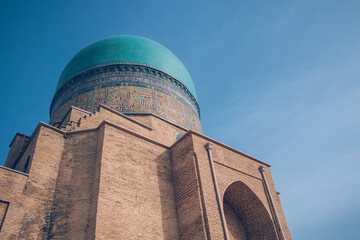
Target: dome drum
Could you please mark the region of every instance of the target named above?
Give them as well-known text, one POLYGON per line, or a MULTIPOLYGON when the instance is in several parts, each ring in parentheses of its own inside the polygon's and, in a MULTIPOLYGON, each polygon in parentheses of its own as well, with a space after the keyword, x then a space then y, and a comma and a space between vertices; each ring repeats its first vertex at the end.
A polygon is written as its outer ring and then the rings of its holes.
POLYGON ((81 50, 67 65, 61 75, 50 109, 50 123, 59 122, 71 106, 76 106, 88 111, 96 109, 99 104, 104 104, 124 113, 151 113, 193 130, 201 131, 200 120, 200 112, 195 90, 194 84, 187 70, 178 58, 170 51, 160 44, 145 38, 134 36, 115 36, 98 41, 81 50))
POLYGON ((69 81, 58 90, 52 102, 50 111, 51 123, 60 121, 70 106, 76 106, 86 110, 91 111, 97 108, 99 104, 105 104, 119 111, 126 113, 152 113, 191 129, 201 131, 199 119, 199 108, 195 99, 192 95, 182 83, 167 74, 155 69, 146 66, 134 65, 118 64, 93 68, 78 75, 69 81))

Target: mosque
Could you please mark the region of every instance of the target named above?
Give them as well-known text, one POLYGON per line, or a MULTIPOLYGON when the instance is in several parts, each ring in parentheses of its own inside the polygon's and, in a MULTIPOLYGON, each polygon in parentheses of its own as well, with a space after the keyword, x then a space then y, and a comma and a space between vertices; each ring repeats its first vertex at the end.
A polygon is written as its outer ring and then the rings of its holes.
POLYGON ((30 137, 17 133, 12 140, 5 165, 0 167, 0 239, 209 239, 282 239, 292 239, 270 171, 270 165, 202 134, 199 105, 194 84, 189 73, 180 60, 168 49, 154 41, 139 36, 115 36, 100 40, 84 48, 71 59, 60 76, 50 108, 50 123, 40 122, 30 137))

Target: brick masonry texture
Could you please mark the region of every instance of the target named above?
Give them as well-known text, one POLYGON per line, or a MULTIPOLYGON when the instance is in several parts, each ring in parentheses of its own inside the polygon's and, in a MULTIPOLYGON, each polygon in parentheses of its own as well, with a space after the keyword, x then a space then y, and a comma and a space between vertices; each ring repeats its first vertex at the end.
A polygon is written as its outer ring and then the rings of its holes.
POLYGON ((19 159, 14 169, 0 167, 0 215, 4 212, 1 203, 9 203, 0 234, 0 239, 225 239, 225 232, 229 233, 230 239, 281 239, 273 209, 275 209, 286 240, 291 238, 271 174, 269 165, 198 133, 153 114, 127 114, 121 113, 105 105, 99 105, 93 113, 75 107, 69 107, 54 126, 43 123, 39 124, 25 146, 19 152, 19 144, 14 144, 6 163, 14 163, 14 158, 19 159), (214 169, 210 167, 211 159, 205 146, 209 141, 214 144, 211 150, 214 169), (259 170, 259 166, 265 166, 265 175, 269 188, 268 193, 265 187, 263 178, 259 170), (221 202, 224 206, 220 209, 214 184, 218 186, 221 202), (176 142, 175 135, 180 132, 185 134, 176 142), (221 213, 223 209, 226 221, 224 226, 221 213), (274 202, 273 208, 268 195, 270 194, 274 202), (215 172, 217 181, 212 177, 215 172))
POLYGON ((207 239, 205 225, 206 217, 204 211, 202 208, 202 201, 200 193, 200 184, 197 173, 196 164, 194 161, 194 150, 191 135, 189 135, 182 141, 171 149, 172 157, 173 176, 175 191, 176 206, 179 220, 179 228, 182 239, 207 239))
POLYGON ((17 159, 17 158, 24 147, 28 142, 29 141, 29 137, 25 135, 17 133, 14 138, 10 144, 10 149, 6 162, 6 167, 13 167, 17 159))

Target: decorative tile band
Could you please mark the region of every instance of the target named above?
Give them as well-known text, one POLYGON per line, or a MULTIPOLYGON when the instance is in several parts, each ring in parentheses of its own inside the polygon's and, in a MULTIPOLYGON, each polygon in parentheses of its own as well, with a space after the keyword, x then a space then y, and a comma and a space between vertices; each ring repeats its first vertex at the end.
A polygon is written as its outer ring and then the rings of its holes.
POLYGON ((61 120, 71 106, 75 106, 88 111, 91 111, 97 108, 99 104, 105 104, 110 107, 121 112, 128 113, 152 113, 187 128, 201 132, 201 125, 196 111, 190 106, 182 101, 182 99, 174 94, 159 90, 152 87, 136 85, 131 85, 128 83, 123 83, 123 85, 118 86, 98 87, 92 90, 73 95, 68 101, 60 105, 53 114, 51 118, 51 123, 61 120))
POLYGON ((81 73, 70 80, 57 91, 53 99, 50 110, 51 122, 56 122, 62 118, 70 106, 75 106, 91 112, 100 104, 105 104, 121 112, 142 113, 152 113, 169 120, 184 127, 196 130, 201 132, 200 119, 200 112, 198 104, 194 97, 183 84, 174 78, 158 70, 146 66, 122 64, 99 66, 81 73))
POLYGON ((117 86, 127 84, 147 87, 151 86, 161 91, 172 93, 181 99, 184 103, 188 105, 196 111, 199 118, 200 118, 200 110, 197 101, 187 88, 182 83, 171 76, 153 68, 146 66, 123 64, 98 66, 79 74, 71 79, 57 91, 53 99, 50 109, 50 116, 52 117, 53 113, 57 111, 59 107, 68 101, 74 96, 100 87, 117 86))

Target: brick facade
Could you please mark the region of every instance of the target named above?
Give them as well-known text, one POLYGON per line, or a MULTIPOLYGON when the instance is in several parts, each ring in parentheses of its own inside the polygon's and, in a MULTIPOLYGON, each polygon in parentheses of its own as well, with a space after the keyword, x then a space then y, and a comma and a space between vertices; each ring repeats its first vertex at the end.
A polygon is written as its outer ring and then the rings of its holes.
POLYGON ((0 168, 0 222, 3 217, 0 239, 285 239, 292 239, 271 176, 269 165, 201 134, 183 127, 153 114, 127 114, 121 113, 105 105, 99 105, 93 113, 72 106, 64 114, 61 121, 54 126, 40 122, 31 137, 27 137, 27 144, 19 151, 20 142, 12 144, 6 166, 0 168), (180 132, 184 134, 177 142, 175 136, 180 132), (265 167, 264 175, 258 170, 261 166, 265 167), (213 145, 210 150, 205 147, 209 142, 213 145))

